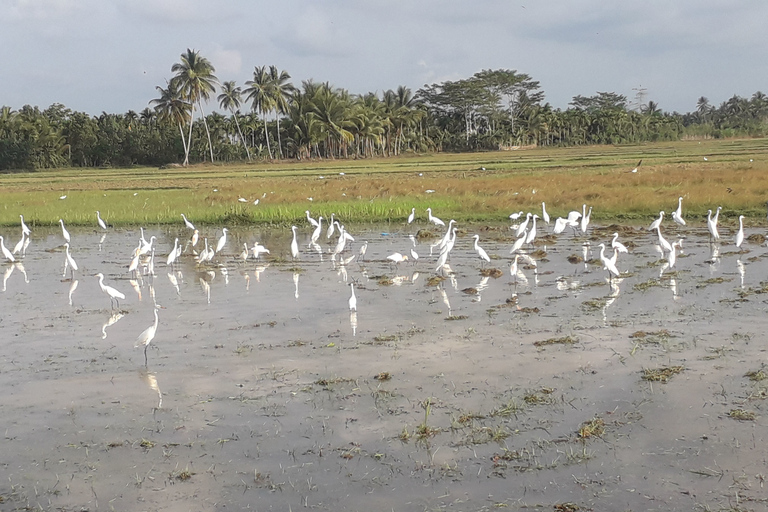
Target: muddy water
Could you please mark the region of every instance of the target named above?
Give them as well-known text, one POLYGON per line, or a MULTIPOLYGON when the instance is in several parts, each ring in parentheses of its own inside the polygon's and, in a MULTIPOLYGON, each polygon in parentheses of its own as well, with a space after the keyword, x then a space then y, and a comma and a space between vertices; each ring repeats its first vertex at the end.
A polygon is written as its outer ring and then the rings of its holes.
MULTIPOLYGON (((356 254, 363 239, 370 243, 364 260, 341 265, 326 252, 336 244, 322 237, 322 255, 306 247, 310 230, 301 229, 301 260, 290 262, 289 233, 254 230, 232 232, 219 264, 199 269, 188 252, 173 270, 163 264, 175 236, 186 240, 188 232, 154 229, 146 233, 158 237, 154 274, 131 280, 127 268, 138 231, 73 232, 72 253, 79 267, 71 280, 59 231, 36 231, 20 267, 5 263, 0 300, 0 408, 4 422, 1 458, 0 509, 68 510, 434 510, 525 509, 570 504, 594 510, 680 510, 765 507, 767 382, 744 376, 765 368, 766 352, 766 248, 748 241, 741 253, 724 238, 715 255, 701 226, 675 232, 685 240, 674 270, 664 270, 650 233, 623 227, 620 240, 635 246, 617 260, 623 277, 611 282, 597 260, 600 242, 609 243, 614 228, 593 230, 586 239, 567 233, 536 246, 535 263, 520 261, 521 275, 509 275, 511 237, 504 227, 467 227, 449 259, 453 273, 440 283, 431 283, 437 252, 430 256, 430 240, 413 243, 402 226, 354 231, 356 240, 345 256, 356 254), (476 232, 493 261, 484 268, 499 268, 503 275, 484 279, 469 236, 476 232), (143 349, 134 347, 135 337, 153 322, 154 305, 159 306, 159 326, 145 365, 143 349), (264 261, 238 260, 242 245, 259 240, 272 251, 264 261), (98 287, 97 271, 127 296, 116 311, 98 287), (642 370, 682 367, 665 382, 642 380, 642 370), (415 263, 387 264, 385 256, 414 248, 421 257, 415 263), (603 429, 584 439, 578 431, 592 419, 603 429), (354 280, 358 311, 351 315, 347 303, 354 280)), ((220 233, 207 229, 212 244, 220 233)))

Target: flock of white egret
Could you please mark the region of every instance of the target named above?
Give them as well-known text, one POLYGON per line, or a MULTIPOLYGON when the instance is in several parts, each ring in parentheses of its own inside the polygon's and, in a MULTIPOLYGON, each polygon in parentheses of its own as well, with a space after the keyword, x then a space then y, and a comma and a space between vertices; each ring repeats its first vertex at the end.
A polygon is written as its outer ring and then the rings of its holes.
MULTIPOLYGON (((335 265, 347 266, 355 259, 362 265, 368 248, 368 241, 363 241, 354 249, 355 239, 332 213, 325 230, 322 215, 315 220, 308 209, 305 216, 311 233, 304 250, 298 226, 291 226, 292 237, 288 249, 273 247, 272 260, 289 262, 288 253, 292 262, 317 256, 321 259, 328 254, 335 265)), ((534 251, 537 234, 560 235, 569 227, 575 237, 584 237, 584 246, 589 247, 588 233, 592 208, 584 204, 580 211, 575 210, 562 217, 557 217, 551 229, 546 204, 541 203, 541 214, 520 211, 508 216, 515 223, 509 229, 514 233, 510 251, 509 272, 516 286, 518 279, 525 279, 519 262, 522 257, 527 267, 536 271, 536 262, 529 254, 534 251)), ((272 252, 257 240, 250 248, 244 241, 242 252, 227 251, 228 229, 224 227, 215 243, 211 243, 185 215, 180 215, 190 236, 181 242, 177 236, 164 260, 166 266, 172 270, 184 257, 189 263, 192 259, 198 268, 217 268, 226 273, 227 265, 261 259, 272 252)), ((456 242, 458 228, 453 218, 447 223, 434 215, 431 208, 426 208, 426 221, 433 227, 444 231, 438 239, 429 245, 431 255, 423 261, 431 261, 430 270, 442 278, 453 274, 449 261, 456 242)), ((124 273, 135 279, 145 275, 154 275, 158 239, 153 235, 147 240, 141 227, 140 236, 130 254, 125 255, 124 273)), ((661 233, 665 212, 661 211, 658 218, 646 229, 656 235, 659 254, 666 261, 662 267, 661 274, 674 268, 683 244, 683 237, 670 244, 661 233)), ((620 234, 614 233, 612 239, 598 244, 600 262, 608 274, 608 282, 623 275, 619 268, 619 255, 629 251, 618 239, 620 234)), ((11 248, 6 247, 4 238, 0 235, 0 251, 9 265, 5 275, 17 268, 26 274, 22 263, 30 243, 31 231, 21 215, 21 239, 11 248)), ((72 252, 72 238, 61 218, 59 222, 65 255, 63 276, 69 272, 71 281, 76 284, 75 274, 80 268, 72 252)), ((415 233, 408 235, 413 244, 409 251, 393 252, 382 261, 395 267, 409 260, 414 264, 421 259, 416 250, 415 233)), ((109 298, 113 312, 120 309, 120 300, 125 300, 126 295, 115 287, 105 283, 105 274, 99 272, 94 275, 102 292, 109 298)), ((146 362, 146 350, 156 335, 159 323, 158 305, 154 304, 154 322, 136 338, 136 347, 143 347, 146 362)), ((707 226, 711 244, 721 245, 718 224, 721 207, 717 207, 713 216, 711 209, 707 216, 707 226)), ((482 267, 492 262, 492 258, 480 244, 480 234, 472 234, 473 249, 482 267)), ((358 305, 354 280, 349 283, 350 293, 348 308, 352 316, 357 314, 358 305)), ((679 197, 677 208, 670 217, 678 226, 686 226, 682 210, 683 197, 679 197)), ((743 216, 739 216, 739 228, 734 240, 735 245, 740 251, 744 240, 743 216)), ((96 228, 106 233, 110 229, 97 210, 96 215, 96 228)), ((417 213, 414 207, 407 219, 407 226, 416 221, 417 213)), ((413 281, 419 274, 415 271, 413 281)))

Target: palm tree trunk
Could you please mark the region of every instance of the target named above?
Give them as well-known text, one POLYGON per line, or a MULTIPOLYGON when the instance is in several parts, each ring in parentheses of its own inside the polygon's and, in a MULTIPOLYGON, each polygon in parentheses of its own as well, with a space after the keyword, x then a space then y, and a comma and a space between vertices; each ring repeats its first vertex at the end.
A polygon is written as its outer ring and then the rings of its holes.
POLYGON ((266 145, 268 150, 268 153, 270 160, 273 158, 269 142, 268 132, 267 130, 266 113, 262 112, 262 118, 264 125, 264 133, 266 141, 266 145))
POLYGON ((239 135, 247 154, 248 160, 251 161, 251 157, 246 140, 243 136, 239 123, 236 112, 233 112, 233 115, 239 135))
POLYGON ((214 159, 213 153, 212 146, 211 138, 205 115, 203 109, 202 104, 199 100, 198 103, 200 108, 203 121, 207 136, 209 147, 210 154, 211 158, 211 163, 213 163, 214 159))
POLYGON ((185 158, 183 166, 189 166, 189 156, 191 149, 192 130, 194 115, 194 108, 192 108, 191 111, 189 126, 189 130, 188 134, 187 143, 185 146, 185 158))
POLYGON ((276 115, 277 125, 277 132, 278 152, 279 158, 282 159, 283 157, 281 141, 280 132, 280 128, 279 111, 276 115))

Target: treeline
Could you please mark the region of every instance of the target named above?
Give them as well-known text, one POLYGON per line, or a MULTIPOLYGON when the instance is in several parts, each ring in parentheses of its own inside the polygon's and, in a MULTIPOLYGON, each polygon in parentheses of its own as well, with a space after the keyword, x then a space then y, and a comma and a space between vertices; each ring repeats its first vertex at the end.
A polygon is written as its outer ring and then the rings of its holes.
POLYGON ((539 82, 514 70, 484 70, 464 80, 448 81, 423 87, 414 93, 404 86, 387 92, 357 95, 327 83, 304 81, 298 86, 291 83, 289 74, 272 66, 255 67, 252 79, 239 86, 233 81, 218 82, 213 64, 193 50, 187 50, 171 69, 173 74, 143 111, 93 116, 55 104, 44 110, 26 105, 17 111, 5 106, 0 113, 0 170, 53 168, 60 167, 159 166, 170 163, 225 162, 272 159, 351 158, 387 157, 412 152, 492 150, 517 146, 616 144, 679 139, 686 137, 760 137, 768 134, 768 96, 758 91, 749 98, 734 96, 715 108, 705 97, 699 98, 696 111, 684 114, 664 112, 654 101, 630 103, 626 96, 611 92, 599 92, 593 96, 575 96, 565 111, 546 104, 539 82), (206 105, 213 102, 227 114, 205 113, 206 105))

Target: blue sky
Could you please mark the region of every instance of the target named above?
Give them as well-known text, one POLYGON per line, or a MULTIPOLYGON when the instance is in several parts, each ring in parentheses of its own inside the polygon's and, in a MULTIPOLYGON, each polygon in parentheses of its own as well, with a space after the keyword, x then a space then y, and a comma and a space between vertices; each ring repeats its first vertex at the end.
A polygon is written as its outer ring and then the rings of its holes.
POLYGON ((768 1, 691 0, 630 2, 580 1, 426 0, 332 0, 267 2, 243 0, 216 2, 193 0, 0 0, 0 19, 4 19, 0 37, 0 104, 16 109, 28 103, 43 108, 55 102, 93 115, 142 110, 156 95, 155 87, 171 77, 170 69, 186 48, 196 49, 213 63, 220 81, 234 80, 241 85, 252 77, 254 65, 274 65, 289 72, 295 85, 306 79, 327 82, 356 94, 408 86, 415 92, 422 85, 465 78, 482 69, 515 69, 539 81, 549 103, 565 109, 574 95, 594 95, 597 91, 616 92, 633 100, 637 89, 645 89, 645 101, 654 100, 666 111, 692 112, 700 95, 717 105, 735 94, 748 97, 758 90, 768 93, 768 38, 763 27, 768 17, 768 1))

